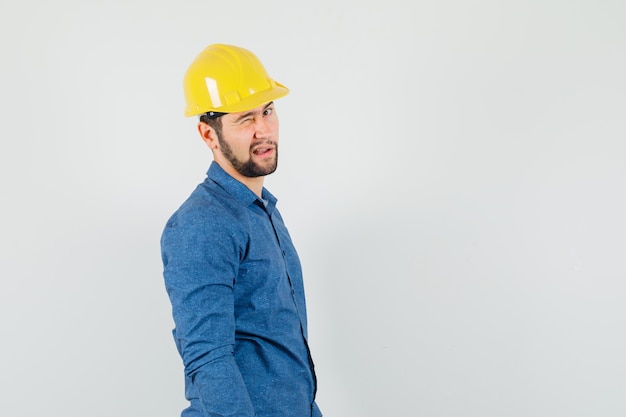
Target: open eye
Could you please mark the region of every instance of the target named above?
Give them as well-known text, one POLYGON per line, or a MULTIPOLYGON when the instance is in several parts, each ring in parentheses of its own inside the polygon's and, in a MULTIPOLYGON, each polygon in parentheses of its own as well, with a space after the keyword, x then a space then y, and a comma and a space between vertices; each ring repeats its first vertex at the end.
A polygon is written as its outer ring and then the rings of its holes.
POLYGON ((263 113, 264 116, 267 116, 272 114, 274 110, 273 107, 269 107, 265 109, 263 113))

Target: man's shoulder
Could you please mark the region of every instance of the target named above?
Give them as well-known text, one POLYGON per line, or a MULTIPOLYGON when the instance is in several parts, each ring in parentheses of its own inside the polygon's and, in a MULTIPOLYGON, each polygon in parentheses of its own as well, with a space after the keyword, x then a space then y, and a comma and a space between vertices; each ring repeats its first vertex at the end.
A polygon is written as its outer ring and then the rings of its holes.
POLYGON ((209 181, 205 181, 197 186, 191 194, 173 214, 167 222, 169 226, 176 224, 187 224, 194 227, 219 223, 230 223, 238 219, 245 214, 245 207, 238 201, 216 184, 209 181))
POLYGON ((243 206, 218 187, 207 186, 206 182, 199 185, 176 211, 171 216, 166 223, 161 236, 161 248, 163 259, 188 258, 201 253, 205 254, 218 248, 230 248, 233 253, 237 253, 238 248, 244 247, 248 239, 247 221, 245 217, 247 213, 243 206))

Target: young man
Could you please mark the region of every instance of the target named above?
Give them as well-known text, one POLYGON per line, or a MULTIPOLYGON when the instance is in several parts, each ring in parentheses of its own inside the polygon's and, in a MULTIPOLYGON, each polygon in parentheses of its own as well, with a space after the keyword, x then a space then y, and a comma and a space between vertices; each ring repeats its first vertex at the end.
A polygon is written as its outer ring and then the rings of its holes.
POLYGON ((307 324, 304 290, 299 259, 276 205, 276 198, 263 187, 264 176, 276 171, 278 156, 278 120, 273 101, 286 95, 289 90, 269 77, 259 59, 248 50, 230 45, 217 44, 205 48, 190 66, 184 80, 187 116, 201 116, 197 128, 202 139, 212 151, 214 159, 204 180, 167 222, 161 241, 165 284, 172 306, 175 327, 173 335, 185 368, 185 394, 191 405, 182 412, 182 417, 320 417, 321 413, 315 403, 316 379, 307 340, 307 324))

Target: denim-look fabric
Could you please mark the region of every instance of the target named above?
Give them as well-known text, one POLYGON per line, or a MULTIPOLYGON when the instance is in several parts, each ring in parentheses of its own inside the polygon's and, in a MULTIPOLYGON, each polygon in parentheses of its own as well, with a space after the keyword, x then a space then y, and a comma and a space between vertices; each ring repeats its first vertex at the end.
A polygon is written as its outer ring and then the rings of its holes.
POLYGON ((191 405, 181 413, 183 417, 321 417, 315 401, 316 381, 307 342, 307 329, 305 299, 300 262, 287 230, 276 207, 276 198, 263 188, 262 201, 252 191, 229 175, 214 161, 208 170, 207 177, 167 222, 161 241, 165 284, 172 306, 175 325, 173 335, 185 368, 185 394, 191 405))

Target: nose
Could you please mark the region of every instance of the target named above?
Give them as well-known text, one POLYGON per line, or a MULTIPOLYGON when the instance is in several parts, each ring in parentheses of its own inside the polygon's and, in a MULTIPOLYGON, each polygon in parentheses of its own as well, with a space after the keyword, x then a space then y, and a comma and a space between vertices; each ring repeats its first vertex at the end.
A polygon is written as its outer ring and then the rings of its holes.
POLYGON ((270 122, 263 117, 260 117, 255 120, 255 134, 257 138, 265 138, 271 136, 272 132, 272 129, 270 125, 270 122))

